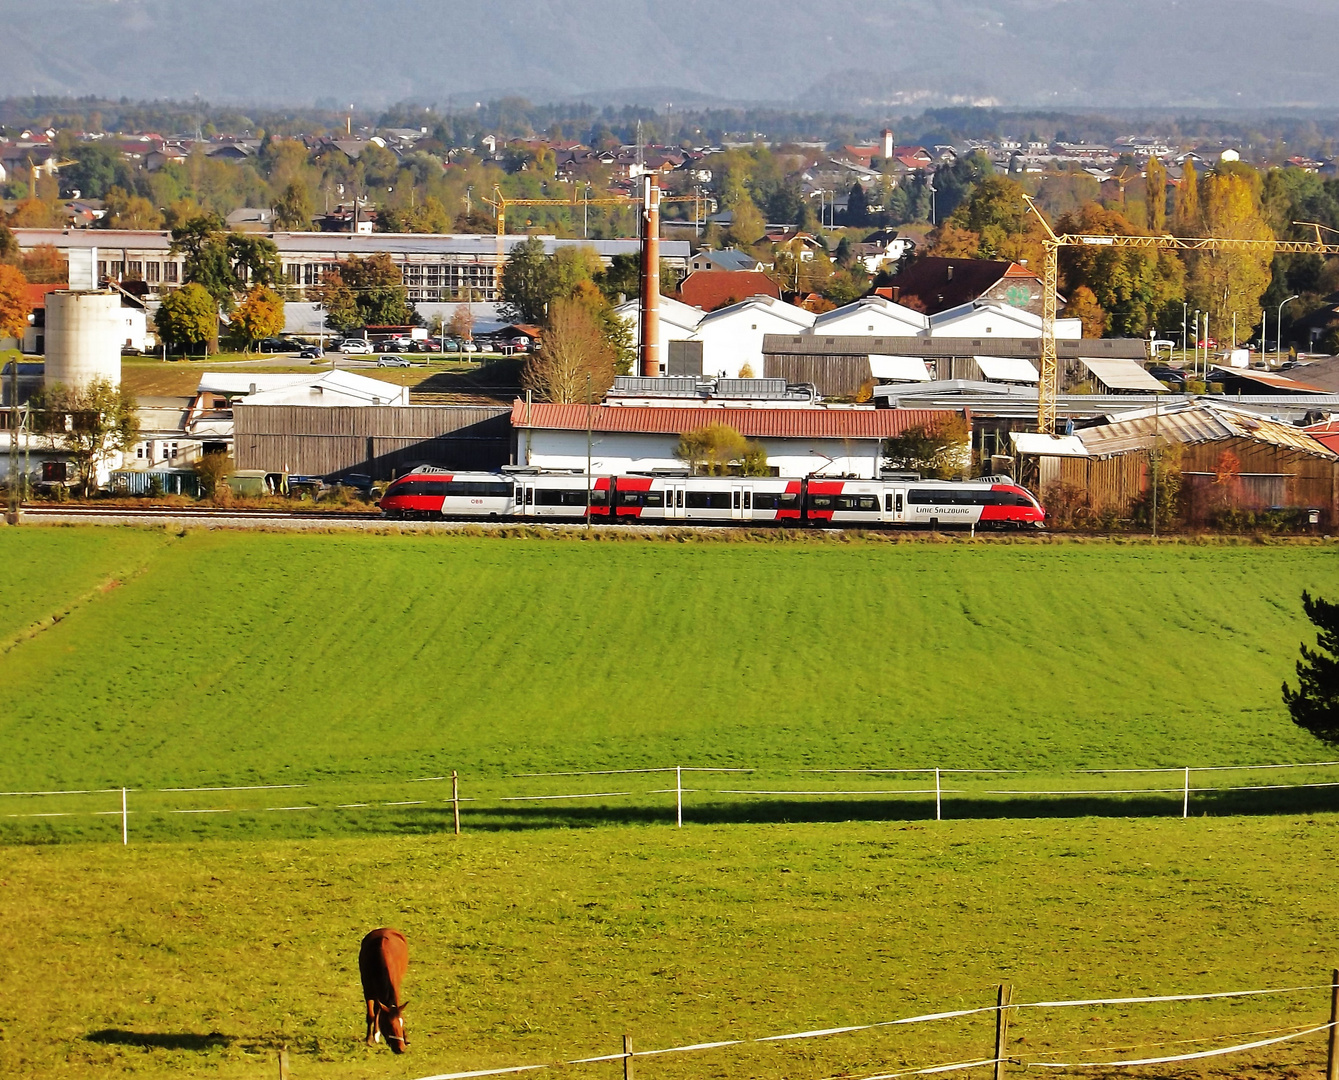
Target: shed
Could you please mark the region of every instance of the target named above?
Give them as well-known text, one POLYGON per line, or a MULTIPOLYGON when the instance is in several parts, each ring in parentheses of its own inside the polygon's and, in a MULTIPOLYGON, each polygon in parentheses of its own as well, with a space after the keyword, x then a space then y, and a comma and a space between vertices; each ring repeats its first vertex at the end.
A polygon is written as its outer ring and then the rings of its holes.
POLYGON ((1094 380, 1107 391, 1114 392, 1124 391, 1162 393, 1168 389, 1142 367, 1131 360, 1111 357, 1090 357, 1081 355, 1076 358, 1076 363, 1088 371, 1094 380))
POLYGON ((1080 493, 1095 514, 1111 509, 1124 515, 1149 489, 1151 459, 1155 450, 1161 454, 1164 468, 1180 472, 1182 516, 1189 524, 1210 524, 1224 511, 1315 508, 1321 512, 1321 522, 1329 528, 1339 522, 1339 455, 1306 431, 1225 402, 1200 399, 1123 414, 1119 419, 1077 432, 1089 456, 1071 457, 1054 454, 1039 457, 1039 487, 1044 491, 1063 484, 1080 493))

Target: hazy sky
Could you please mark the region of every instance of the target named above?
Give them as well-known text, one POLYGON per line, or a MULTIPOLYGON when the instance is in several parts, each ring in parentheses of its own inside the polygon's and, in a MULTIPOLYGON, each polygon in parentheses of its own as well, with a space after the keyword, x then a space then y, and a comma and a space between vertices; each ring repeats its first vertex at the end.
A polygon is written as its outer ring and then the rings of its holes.
POLYGON ((602 100, 767 102, 876 112, 952 103, 1023 105, 1262 107, 1339 105, 1339 66, 1330 54, 1339 34, 1339 0, 728 0, 148 0, 0 0, 0 24, 6 27, 0 94, 59 93, 223 101, 310 104, 320 99, 371 106, 407 99, 433 105, 515 93, 536 100, 592 95, 602 100))

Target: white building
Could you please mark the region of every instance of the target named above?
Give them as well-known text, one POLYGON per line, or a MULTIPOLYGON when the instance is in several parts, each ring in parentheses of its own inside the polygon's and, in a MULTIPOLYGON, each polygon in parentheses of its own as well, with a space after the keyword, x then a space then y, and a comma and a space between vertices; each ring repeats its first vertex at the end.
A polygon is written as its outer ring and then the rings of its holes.
MULTIPOLYGON (((1040 339, 1042 335, 1042 318, 1025 310, 1006 305, 967 303, 930 316, 928 336, 934 338, 976 338, 989 337, 1023 339, 1033 338, 1040 339)), ((1077 340, 1082 338, 1082 325, 1080 319, 1057 319, 1055 325, 1056 339, 1077 340)))
POLYGON ((882 297, 871 295, 847 305, 819 315, 809 332, 813 335, 868 335, 910 337, 926 335, 930 328, 930 321, 926 315, 882 297))
POLYGON ((746 365, 755 376, 762 376, 762 343, 764 334, 800 334, 810 330, 817 318, 813 313, 772 297, 757 296, 707 314, 700 321, 691 340, 702 341, 702 375, 737 378, 746 365))
POLYGON ((511 420, 516 440, 516 463, 544 469, 585 471, 587 464, 589 430, 591 473, 603 475, 683 469, 685 463, 674 454, 681 434, 711 424, 725 423, 762 446, 774 475, 792 478, 817 477, 876 479, 880 474, 882 442, 916 425, 923 425, 949 414, 945 410, 887 409, 840 407, 783 408, 718 406, 699 407, 587 406, 583 404, 514 403, 511 420))

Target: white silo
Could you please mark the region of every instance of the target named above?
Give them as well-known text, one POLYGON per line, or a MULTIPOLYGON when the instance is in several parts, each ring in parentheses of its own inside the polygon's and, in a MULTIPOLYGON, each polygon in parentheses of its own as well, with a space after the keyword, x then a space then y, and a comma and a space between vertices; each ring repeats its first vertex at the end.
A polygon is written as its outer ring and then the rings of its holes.
POLYGON ((57 290, 46 296, 45 357, 44 383, 48 387, 57 383, 68 388, 85 385, 97 378, 105 378, 118 387, 121 376, 121 349, 125 336, 120 294, 112 291, 89 291, 57 290))

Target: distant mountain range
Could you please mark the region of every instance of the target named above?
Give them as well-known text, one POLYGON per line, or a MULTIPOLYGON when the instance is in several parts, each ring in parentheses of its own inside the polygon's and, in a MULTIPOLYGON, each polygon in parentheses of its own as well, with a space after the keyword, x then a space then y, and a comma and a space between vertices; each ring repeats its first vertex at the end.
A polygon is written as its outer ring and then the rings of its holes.
POLYGON ((5 45, 0 57, 0 95, 83 94, 220 102, 309 105, 321 99, 370 107, 403 101, 459 106, 508 94, 540 101, 578 98, 648 104, 764 103, 885 116, 950 104, 1080 107, 1321 108, 1339 105, 1339 70, 1328 50, 1339 37, 1339 3, 1330 0, 864 0, 376 0, 0 0, 5 45))

